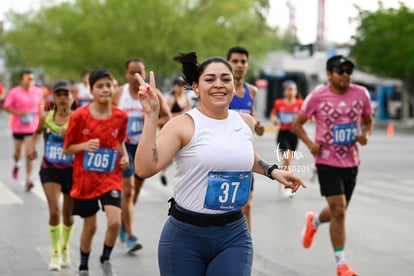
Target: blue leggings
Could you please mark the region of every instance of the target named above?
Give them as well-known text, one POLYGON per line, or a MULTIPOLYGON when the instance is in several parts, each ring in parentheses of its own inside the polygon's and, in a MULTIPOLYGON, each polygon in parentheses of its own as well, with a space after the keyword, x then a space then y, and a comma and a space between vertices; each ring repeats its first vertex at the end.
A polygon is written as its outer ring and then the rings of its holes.
POLYGON ((158 249, 158 256, 160 275, 165 276, 180 276, 184 275, 201 276, 215 276, 220 275, 233 276, 247 276, 251 275, 253 256, 253 247, 251 237, 248 231, 246 220, 244 216, 241 219, 223 226, 202 227, 196 226, 179 221, 173 217, 169 217, 165 224, 161 234, 158 249))

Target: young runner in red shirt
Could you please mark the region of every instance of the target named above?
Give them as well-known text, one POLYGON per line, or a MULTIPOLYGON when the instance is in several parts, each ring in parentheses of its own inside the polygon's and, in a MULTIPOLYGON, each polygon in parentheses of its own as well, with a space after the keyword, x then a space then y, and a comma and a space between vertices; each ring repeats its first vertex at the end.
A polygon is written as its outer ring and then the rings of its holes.
POLYGON ((73 199, 73 214, 83 217, 83 227, 80 242, 80 251, 81 257, 79 269, 79 275, 89 275, 88 261, 91 250, 92 240, 97 228, 96 214, 101 205, 106 214, 107 222, 107 227, 102 255, 100 259, 105 275, 112 275, 112 266, 109 259, 117 237, 121 222, 121 206, 122 174, 121 169, 129 168, 129 159, 123 142, 125 138, 128 117, 125 112, 112 105, 111 98, 114 91, 113 78, 109 72, 103 69, 99 69, 90 73, 89 80, 91 91, 94 97, 92 103, 78 109, 71 115, 64 143, 64 154, 75 154, 73 169, 73 184, 71 192, 73 199))

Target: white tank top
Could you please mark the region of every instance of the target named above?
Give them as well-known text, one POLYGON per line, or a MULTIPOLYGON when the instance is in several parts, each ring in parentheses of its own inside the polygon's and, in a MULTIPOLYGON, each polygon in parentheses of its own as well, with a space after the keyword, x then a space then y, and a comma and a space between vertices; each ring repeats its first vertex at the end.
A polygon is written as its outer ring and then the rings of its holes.
POLYGON ((144 115, 144 111, 141 102, 137 99, 132 98, 129 91, 129 85, 128 83, 123 86, 121 97, 117 107, 127 112, 128 116, 127 134, 126 139, 126 143, 131 144, 138 144, 142 133, 144 115))
POLYGON ((208 182, 208 174, 212 171, 237 172, 242 171, 252 171, 254 159, 254 153, 252 140, 254 135, 251 130, 240 115, 235 111, 229 110, 229 114, 227 118, 222 120, 218 120, 210 118, 201 113, 198 109, 195 108, 186 113, 193 118, 195 128, 193 137, 187 145, 180 150, 174 159, 176 167, 176 172, 174 178, 174 197, 178 205, 188 210, 199 213, 210 214, 217 214, 224 213, 227 211, 208 209, 204 207, 208 182))
POLYGON ((90 91, 89 86, 86 85, 82 82, 78 84, 78 95, 79 105, 82 106, 83 106, 91 102, 93 98, 93 96, 90 91))

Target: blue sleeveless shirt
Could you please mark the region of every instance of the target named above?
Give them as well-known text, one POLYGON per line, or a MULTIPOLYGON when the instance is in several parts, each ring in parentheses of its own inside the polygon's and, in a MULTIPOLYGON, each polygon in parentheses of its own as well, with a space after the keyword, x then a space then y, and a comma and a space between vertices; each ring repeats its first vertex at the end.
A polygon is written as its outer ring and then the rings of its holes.
POLYGON ((245 93, 243 98, 236 95, 234 95, 232 100, 230 103, 229 108, 236 111, 251 114, 254 102, 249 89, 247 83, 244 83, 243 86, 245 90, 245 93))

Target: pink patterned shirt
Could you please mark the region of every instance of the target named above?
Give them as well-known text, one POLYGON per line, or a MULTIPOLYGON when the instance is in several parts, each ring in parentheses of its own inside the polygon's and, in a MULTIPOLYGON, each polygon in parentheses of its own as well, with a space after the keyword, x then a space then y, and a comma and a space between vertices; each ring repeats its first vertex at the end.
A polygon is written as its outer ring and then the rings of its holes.
POLYGON ((372 115, 369 93, 365 87, 353 84, 350 84, 348 91, 341 95, 333 93, 328 86, 324 86, 311 92, 306 98, 300 112, 309 119, 314 117, 316 121, 316 128, 315 143, 322 145, 322 150, 315 158, 315 163, 344 168, 358 166, 360 162, 358 151, 358 147, 354 136, 360 132, 361 126, 361 120, 363 116, 372 115))
POLYGON ((41 105, 43 98, 42 90, 37 87, 33 87, 28 91, 24 90, 21 86, 16 86, 10 90, 6 97, 4 104, 4 108, 12 108, 18 111, 23 111, 28 113, 25 116, 11 115, 11 119, 10 123, 12 132, 19 134, 27 134, 34 133, 37 127, 39 120, 39 113, 41 105))

